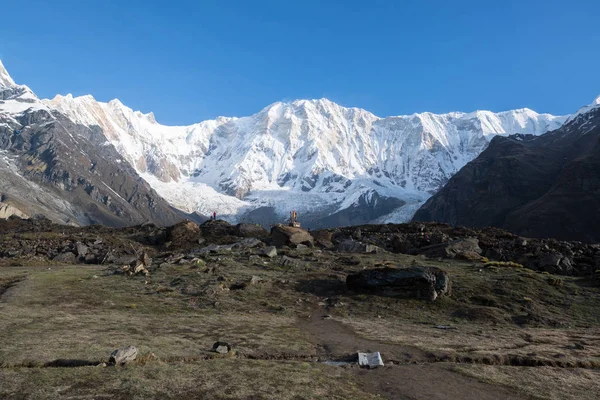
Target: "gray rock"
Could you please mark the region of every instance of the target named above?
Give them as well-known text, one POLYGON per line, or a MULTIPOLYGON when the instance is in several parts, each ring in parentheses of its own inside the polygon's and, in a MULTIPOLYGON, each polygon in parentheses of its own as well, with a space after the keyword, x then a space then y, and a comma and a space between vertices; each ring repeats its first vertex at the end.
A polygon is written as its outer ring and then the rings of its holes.
POLYGON ((222 254, 231 253, 231 252, 234 247, 234 245, 220 245, 212 244, 199 250, 198 253, 201 254, 211 253, 222 254))
POLYGON ((89 250, 87 246, 80 242, 77 242, 76 247, 77 256, 81 257, 85 257, 88 253, 88 249, 89 250))
POLYGON ((265 256, 269 258, 272 258, 277 256, 277 250, 275 246, 270 246, 260 250, 258 253, 260 255, 265 256))
POLYGON ((272 228, 271 233, 273 244, 277 247, 287 246, 294 247, 300 244, 306 245, 312 247, 314 246, 314 238, 305 230, 298 227, 293 227, 281 225, 278 225, 272 228))
POLYGON ((235 232, 236 236, 247 237, 259 238, 263 238, 268 237, 269 233, 265 228, 260 225, 244 223, 241 223, 235 226, 235 232))
POLYGON ((280 266, 290 268, 296 268, 301 267, 305 265, 305 262, 301 260, 294 258, 293 258, 283 255, 280 261, 280 266))
POLYGON ((230 352, 231 350, 231 346, 226 342, 222 342, 218 341, 213 344, 213 351, 214 351, 221 354, 225 354, 230 352))
POLYGON ((54 257, 53 260, 54 261, 61 263, 71 264, 75 264, 77 261, 77 257, 74 253, 70 252, 63 252, 54 257))
POLYGON ((378 295, 394 297, 401 297, 434 300, 441 295, 449 295, 451 287, 449 275, 444 271, 438 268, 430 267, 413 266, 409 268, 385 268, 364 270, 356 274, 348 275, 346 282, 348 287, 354 290, 373 293, 378 295))
POLYGON ((138 354, 138 349, 134 346, 126 346, 128 347, 123 347, 116 350, 112 352, 109 358, 108 363, 110 365, 124 365, 131 362, 135 360, 138 354))
POLYGON ((356 253, 379 253, 383 250, 377 246, 353 240, 345 240, 340 242, 337 247, 337 251, 341 252, 356 253))
POLYGON ((254 238, 247 238, 235 244, 237 246, 245 248, 252 248, 264 246, 264 244, 261 240, 254 238))

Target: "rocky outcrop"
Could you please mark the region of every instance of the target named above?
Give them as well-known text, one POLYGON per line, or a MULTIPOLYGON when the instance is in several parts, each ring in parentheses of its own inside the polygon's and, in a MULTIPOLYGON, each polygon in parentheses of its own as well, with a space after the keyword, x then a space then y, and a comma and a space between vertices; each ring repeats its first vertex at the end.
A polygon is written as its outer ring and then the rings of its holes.
POLYGON ((241 223, 235 226, 235 235, 237 236, 244 237, 265 238, 269 236, 269 231, 265 229, 265 228, 258 224, 241 223))
POLYGON ((391 268, 369 269, 348 276, 346 281, 348 288, 357 291, 371 293, 384 296, 423 299, 432 301, 442 295, 446 295, 450 294, 451 283, 448 274, 439 268, 414 266, 409 268, 391 268))
POLYGON ((172 246, 177 247, 188 246, 192 244, 197 244, 198 240, 201 236, 201 231, 199 226, 195 223, 191 221, 184 221, 167 228, 166 233, 166 240, 172 244, 172 246))
MULTIPOLYGON (((14 216, 25 219, 29 217, 28 215, 16 207, 11 204, 7 203, 0 202, 0 218, 5 219, 9 217, 14 216)), ((0 194, 0 198, 2 197, 0 194)))

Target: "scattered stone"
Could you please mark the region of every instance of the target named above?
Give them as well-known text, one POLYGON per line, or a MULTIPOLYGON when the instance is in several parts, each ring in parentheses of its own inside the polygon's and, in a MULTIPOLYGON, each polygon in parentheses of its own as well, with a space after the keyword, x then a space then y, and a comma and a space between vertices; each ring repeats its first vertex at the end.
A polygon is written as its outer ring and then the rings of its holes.
POLYGON ((283 255, 280 261, 280 266, 290 268, 296 268, 304 266, 305 263, 301 260, 294 258, 283 255))
POLYGON ((220 245, 212 244, 208 246, 203 248, 198 251, 199 254, 213 253, 218 254, 226 254, 231 253, 234 247, 234 245, 220 245))
POLYGON ((234 245, 235 247, 250 248, 260 247, 264 246, 264 242, 258 239, 254 238, 246 238, 239 242, 234 245))
POLYGON ((222 354, 226 354, 230 352, 231 350, 231 346, 226 342, 222 342, 218 341, 213 344, 213 351, 222 354))
POLYGON ((259 250, 258 254, 264 256, 269 257, 267 258, 272 258, 277 256, 277 248, 274 246, 269 246, 259 250))
POLYGON ((116 350, 112 352, 110 356, 108 361, 108 365, 124 365, 131 362, 135 360, 138 354, 138 349, 134 346, 126 346, 128 347, 123 347, 116 350))

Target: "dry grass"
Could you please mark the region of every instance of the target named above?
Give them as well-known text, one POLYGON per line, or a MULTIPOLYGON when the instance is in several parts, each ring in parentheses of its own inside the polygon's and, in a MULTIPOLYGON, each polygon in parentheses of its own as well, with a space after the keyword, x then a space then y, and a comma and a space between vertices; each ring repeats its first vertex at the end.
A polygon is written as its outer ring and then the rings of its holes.
POLYGON ((59 398, 162 399, 271 399, 375 399, 360 390, 352 381, 346 370, 321 364, 283 361, 273 362, 250 360, 221 360, 166 364, 160 362, 143 365, 134 365, 124 368, 102 367, 20 369, 0 369, 0 398, 54 399, 59 398))
MULTIPOLYGON (((360 335, 379 342, 410 346, 430 352, 474 359, 515 356, 549 360, 600 362, 600 297, 597 289, 583 285, 576 278, 555 278, 518 268, 484 269, 481 263, 440 261, 394 254, 364 255, 315 254, 291 251, 287 255, 303 259, 301 269, 282 268, 276 259, 249 264, 247 255, 215 255, 193 265, 164 265, 152 271, 150 278, 113 275, 100 266, 0 267, 0 288, 9 288, 0 298, 0 397, 31 398, 75 397, 88 398, 292 398, 370 398, 356 387, 350 371, 309 362, 289 361, 306 359, 317 352, 316 341, 301 326, 316 307, 326 308, 329 314, 353 328, 360 335), (356 293, 345 290, 345 275, 372 266, 417 264, 444 268, 453 279, 453 295, 433 302, 406 300, 356 293), (158 358, 122 369, 90 367, 66 368, 40 368, 54 360, 104 362, 113 349, 126 345, 136 345, 142 354, 154 353, 158 358), (240 358, 215 359, 210 350, 214 341, 230 342, 240 358), (246 285, 252 275, 261 278, 258 283, 246 285), (457 329, 434 329, 434 325, 449 325, 457 329)), ((495 383, 520 387, 523 383, 502 377, 517 368, 480 369, 476 366, 460 365, 466 371, 481 371, 483 380, 487 371, 495 383)), ((573 379, 576 386, 581 378, 565 369, 564 379, 573 379)))
POLYGON ((568 369, 545 367, 519 367, 472 365, 460 365, 454 369, 465 375, 474 377, 493 384, 509 386, 516 388, 527 396, 537 399, 562 400, 566 399, 589 400, 596 400, 600 391, 600 371, 585 369, 568 369))

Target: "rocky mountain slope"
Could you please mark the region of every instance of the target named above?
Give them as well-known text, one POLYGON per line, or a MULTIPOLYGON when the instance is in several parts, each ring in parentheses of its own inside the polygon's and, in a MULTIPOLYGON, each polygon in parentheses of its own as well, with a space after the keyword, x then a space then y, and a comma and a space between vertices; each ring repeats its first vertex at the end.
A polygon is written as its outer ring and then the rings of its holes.
POLYGON ((600 144, 600 97, 590 105, 582 108, 559 129, 538 137, 522 135, 494 138, 488 148, 476 159, 467 165, 453 177, 443 189, 429 200, 415 215, 415 221, 437 221, 470 226, 497 226, 525 236, 546 237, 593 242, 600 242, 600 144))
POLYGON ((67 116, 43 104, 27 86, 16 84, 0 63, 0 208, 4 217, 11 215, 30 216, 42 214, 58 222, 80 225, 99 223, 112 226, 120 226, 151 221, 160 224, 168 224, 179 220, 179 216, 135 171, 120 155, 97 127, 88 127, 75 122, 67 116))
POLYGON ((60 111, 78 123, 88 126, 99 126, 108 140, 150 185, 174 206, 183 210, 208 215, 214 211, 230 221, 250 220, 254 222, 271 223, 285 219, 291 210, 297 210, 305 226, 313 227, 357 224, 369 222, 400 222, 409 220, 420 205, 447 182, 450 177, 480 153, 494 136, 521 133, 537 135, 558 128, 566 119, 523 109, 497 113, 486 111, 437 115, 430 113, 380 118, 362 109, 343 107, 326 99, 276 103, 247 118, 220 118, 187 126, 165 126, 157 123, 153 115, 134 111, 117 100, 102 104, 90 96, 75 97, 67 95, 44 101, 46 106, 60 111))

